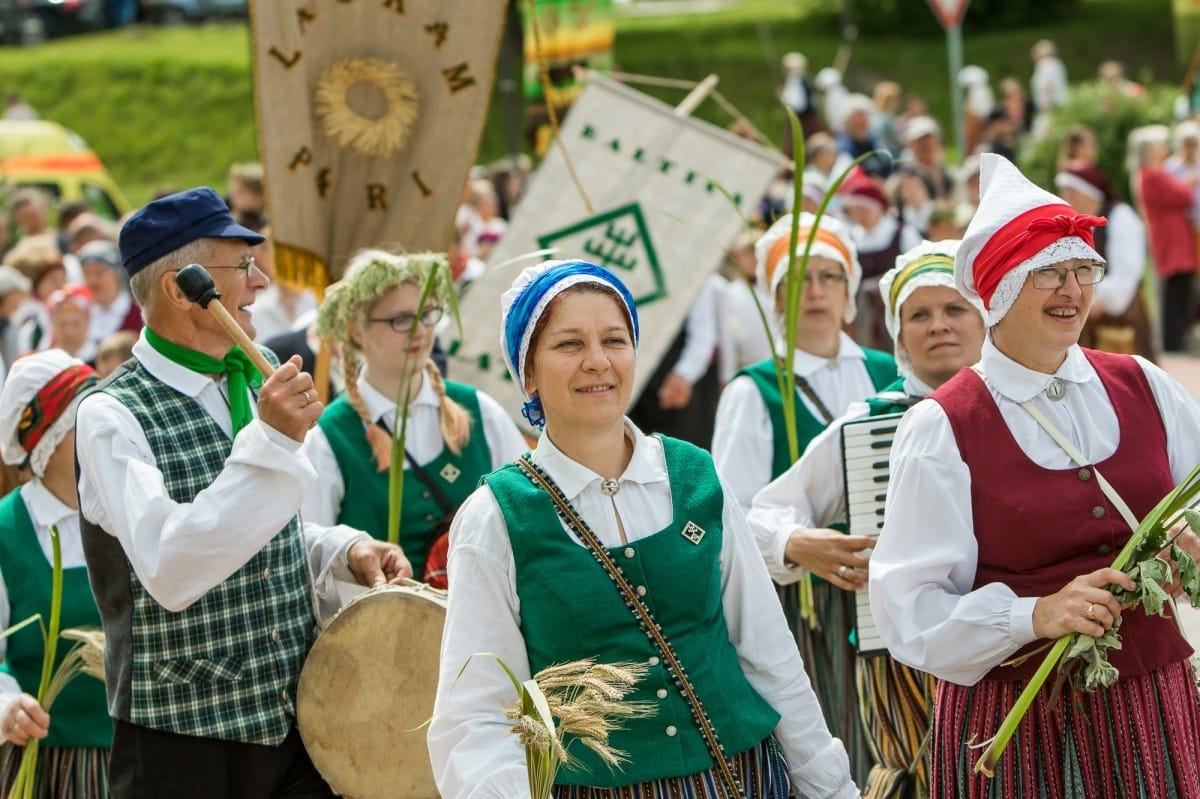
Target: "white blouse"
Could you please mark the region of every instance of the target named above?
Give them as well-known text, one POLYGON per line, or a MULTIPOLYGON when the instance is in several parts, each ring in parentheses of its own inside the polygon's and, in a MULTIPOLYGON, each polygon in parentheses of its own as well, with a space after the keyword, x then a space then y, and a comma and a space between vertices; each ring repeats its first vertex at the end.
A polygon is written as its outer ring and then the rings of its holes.
MULTIPOLYGON (((784 558, 787 542, 797 528, 826 528, 835 523, 847 521, 841 430, 845 423, 869 417, 871 407, 864 401, 852 403, 844 414, 833 422, 816 438, 810 442, 800 460, 756 494, 747 518, 769 571, 776 583, 783 585, 798 581, 805 573, 804 569, 787 565, 784 558)), ((932 389, 914 376, 907 376, 904 383, 904 390, 909 396, 924 397, 932 393, 932 389)))
MULTIPOLYGON (((503 516, 489 487, 481 486, 461 507, 453 522, 449 560, 449 602, 442 644, 437 704, 427 737, 440 795, 448 799, 506 799, 529 795, 525 759, 502 709, 516 698, 509 677, 488 657, 470 657, 483 652, 498 654, 523 681, 531 675, 520 627, 521 611, 515 580, 515 564, 503 516)), ((783 717, 774 733, 788 762, 793 785, 806 797, 857 797, 843 744, 828 733, 798 652, 743 517, 726 488, 722 521, 724 533, 720 557, 724 618, 748 681, 783 717)), ((619 512, 628 540, 637 541, 668 525, 672 517, 671 493, 661 441, 643 436, 628 420, 625 433, 634 440, 634 454, 620 481, 620 491, 611 499, 600 492, 601 476, 566 457, 545 433, 533 453, 534 462, 550 475, 606 547, 621 543, 615 512, 619 512)))
MULTIPOLYGON (((319 426, 310 430, 300 451, 312 464, 320 478, 312 490, 305 493, 301 506, 304 519, 322 525, 336 524, 345 492, 345 482, 335 455, 323 430, 319 426)), ((405 447, 422 467, 440 456, 445 446, 440 427, 440 399, 427 378, 423 379, 421 388, 410 403, 405 447)), ((493 398, 481 391, 477 395, 480 407, 480 423, 472 429, 472 435, 478 435, 481 429, 489 448, 493 470, 515 459, 528 449, 525 440, 510 418, 493 398)), ((358 387, 365 406, 372 418, 382 419, 387 429, 391 429, 396 410, 395 401, 375 389, 363 375, 358 378, 358 387)))
MULTIPOLYGON (((741 374, 730 381, 722 393, 717 410, 712 450, 716 466, 742 508, 749 509, 756 493, 771 480, 775 441, 774 432, 766 405, 752 378, 741 374)), ((832 359, 814 355, 799 349, 793 351, 793 368, 796 375, 804 377, 834 417, 843 413, 851 403, 873 395, 876 390, 866 369, 864 351, 847 335, 841 332, 838 355, 832 359)), ((799 391, 802 403, 817 420, 823 419, 817 407, 799 391)))
MULTIPOLYGON (((957 684, 972 685, 1025 644, 1035 639, 1032 616, 1037 597, 1018 598, 1009 587, 997 581, 974 590, 978 547, 973 533, 970 472, 962 458, 945 412, 938 403, 926 400, 913 407, 901 421, 891 455, 891 471, 884 527, 871 558, 869 585, 872 611, 886 645, 897 660, 957 684)), ((1115 453, 1120 433, 1116 413, 1100 380, 1080 348, 1074 346, 1055 375, 1068 383, 1064 399, 1054 403, 1042 393, 1053 376, 1029 370, 1002 354, 988 338, 977 367, 1009 430, 1024 452, 1041 468, 1056 470, 1071 468, 1072 460, 1018 403, 1029 399, 1094 464, 1115 453)), ((1200 460, 1200 408, 1181 386, 1157 367, 1140 358, 1136 360, 1146 374, 1166 431, 1168 455, 1173 479, 1180 481, 1200 460)))

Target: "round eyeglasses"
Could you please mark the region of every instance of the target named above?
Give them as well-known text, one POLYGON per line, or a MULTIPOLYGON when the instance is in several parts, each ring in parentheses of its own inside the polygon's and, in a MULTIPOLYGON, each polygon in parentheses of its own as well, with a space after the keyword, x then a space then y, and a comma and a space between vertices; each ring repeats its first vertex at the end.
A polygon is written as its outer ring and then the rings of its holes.
POLYGON ((1105 265, 1097 263, 1086 263, 1072 267, 1054 266, 1035 269, 1031 272, 1033 286, 1038 289, 1051 290, 1063 287, 1066 283, 1068 273, 1073 273, 1079 286, 1092 285, 1101 281, 1105 272, 1105 265))
POLYGON ((421 325, 427 328, 432 328, 443 318, 445 310, 442 306, 434 306, 425 309, 420 315, 409 312, 400 313, 389 317, 373 318, 367 318, 368 323, 387 323, 393 332, 406 334, 414 331, 416 322, 419 318, 421 325))

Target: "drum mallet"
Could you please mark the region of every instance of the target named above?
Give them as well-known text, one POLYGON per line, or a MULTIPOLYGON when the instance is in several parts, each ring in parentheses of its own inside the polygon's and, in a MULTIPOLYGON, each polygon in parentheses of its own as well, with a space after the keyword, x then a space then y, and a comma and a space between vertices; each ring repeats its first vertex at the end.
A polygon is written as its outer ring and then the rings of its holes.
POLYGON ((192 263, 177 272, 175 280, 177 285, 187 299, 209 311, 229 336, 247 355, 265 379, 270 377, 276 369, 253 343, 245 332, 221 302, 213 302, 221 297, 210 274, 202 265, 192 263))

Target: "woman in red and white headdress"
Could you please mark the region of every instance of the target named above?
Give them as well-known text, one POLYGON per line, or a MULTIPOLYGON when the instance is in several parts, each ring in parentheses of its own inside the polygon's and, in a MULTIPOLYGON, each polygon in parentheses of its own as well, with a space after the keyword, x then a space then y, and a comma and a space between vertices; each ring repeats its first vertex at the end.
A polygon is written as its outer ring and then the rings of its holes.
MULTIPOLYGON (((1099 471, 1140 519, 1200 460, 1200 408, 1174 380, 1142 358, 1081 349, 1076 343, 1106 264, 1094 248, 1093 227, 1105 224, 1029 183, 1008 160, 983 154, 981 204, 956 257, 956 281, 965 295, 981 298, 990 331, 978 366, 961 372, 905 415, 895 439, 885 524, 870 564, 871 605, 881 633, 894 658, 941 678, 935 703, 931 785, 932 797, 1106 796, 1117 790, 1126 795, 1200 797, 1200 700, 1186 659, 1191 651, 1174 620, 1123 609, 1106 586, 1134 587, 1130 578, 1108 567, 1132 532, 1102 487, 1099 471), (1039 693, 991 781, 970 771, 976 758, 967 745, 991 739, 1041 660, 1036 656, 1013 662, 1067 633, 1100 637, 1120 617, 1123 647, 1110 655, 1121 676, 1114 686, 1083 693, 1067 687, 1053 703, 1048 689, 1039 693)), ((1191 552, 1200 542, 1188 532, 1178 540, 1191 552)))

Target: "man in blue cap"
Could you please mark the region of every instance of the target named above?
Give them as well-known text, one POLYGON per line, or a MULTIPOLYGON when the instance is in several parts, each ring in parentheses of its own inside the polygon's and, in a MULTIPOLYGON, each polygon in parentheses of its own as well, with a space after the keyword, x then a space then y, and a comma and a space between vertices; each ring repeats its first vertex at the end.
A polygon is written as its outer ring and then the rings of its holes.
POLYGON ((400 580, 411 572, 399 549, 347 527, 303 526, 297 514, 303 495, 318 477, 310 463, 296 452, 324 406, 295 356, 264 381, 208 311, 189 301, 175 283, 175 273, 190 263, 201 263, 212 275, 222 303, 252 339, 255 332, 249 307, 268 282, 250 254, 263 237, 235 223, 218 194, 202 187, 154 201, 132 216, 121 231, 119 246, 132 291, 147 322, 130 360, 80 405, 77 427, 83 542, 93 588, 107 637, 106 676, 109 710, 116 723, 110 766, 111 796, 121 799, 177 797, 329 797, 333 795, 310 762, 295 727, 295 690, 300 669, 315 636, 318 604, 336 592, 328 590, 334 577, 369 584, 400 580))

